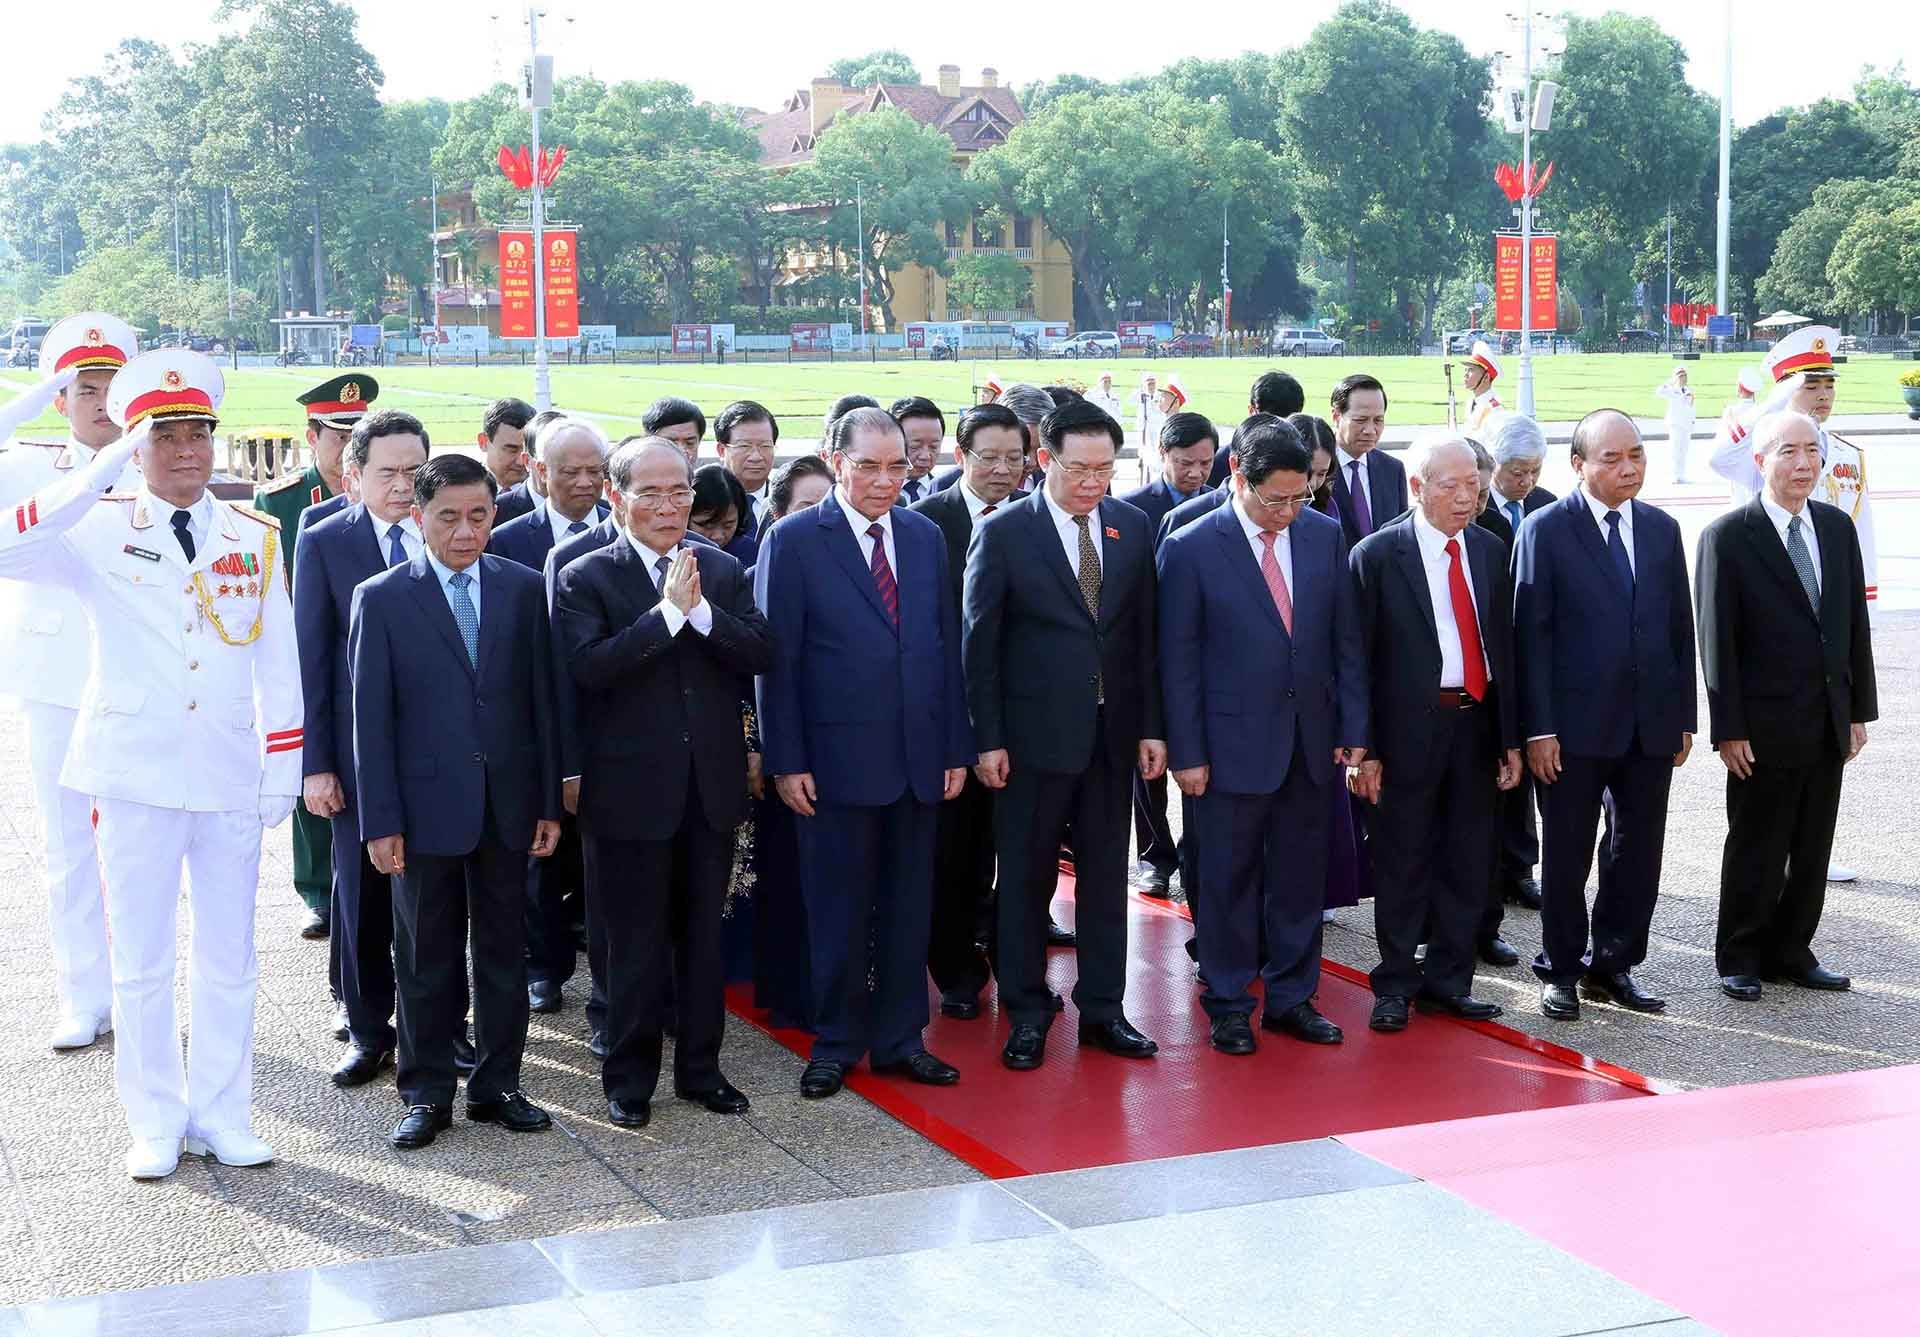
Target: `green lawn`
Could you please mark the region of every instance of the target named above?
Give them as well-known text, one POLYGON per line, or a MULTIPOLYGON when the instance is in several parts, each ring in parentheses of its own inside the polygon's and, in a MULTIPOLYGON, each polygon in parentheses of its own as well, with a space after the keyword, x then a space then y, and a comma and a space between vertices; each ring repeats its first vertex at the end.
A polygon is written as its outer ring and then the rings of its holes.
MULTIPOLYGON (((1096 362, 1008 360, 952 363, 902 361, 813 363, 631 364, 553 369, 554 402, 598 418, 615 438, 639 429, 639 416, 650 401, 666 393, 688 394, 712 415, 733 398, 754 397, 773 410, 794 437, 817 436, 819 417, 834 397, 852 391, 871 394, 883 404, 907 394, 924 394, 951 411, 971 403, 970 386, 997 369, 1004 384, 1021 379, 1073 383, 1108 367, 1125 404, 1144 370, 1179 376, 1195 409, 1228 424, 1244 415, 1249 384, 1262 371, 1277 365, 1302 379, 1309 410, 1325 413, 1329 391, 1341 377, 1363 369, 1379 377, 1389 390, 1391 425, 1443 423, 1447 392, 1438 357, 1336 358, 1332 359, 1218 359, 1096 362)), ((1661 417, 1663 402, 1653 395, 1675 364, 1662 355, 1550 355, 1535 360, 1538 415, 1545 421, 1572 420, 1597 407, 1613 406, 1643 417, 1661 417)), ((531 367, 406 367, 375 370, 382 387, 380 403, 419 414, 437 441, 453 444, 473 441, 486 403, 502 394, 531 398, 531 367)), ((295 396, 326 377, 323 367, 229 371, 223 428, 292 431, 302 423, 295 396)), ((1839 413, 1900 412, 1897 375, 1916 364, 1858 357, 1843 369, 1839 413)), ((1751 356, 1725 354, 1687 363, 1703 420, 1715 416, 1729 398, 1740 367, 1758 362, 1751 356)), ((1510 357, 1500 390, 1509 407, 1517 402, 1517 359, 1510 357)), ((26 372, 0 372, 0 395, 29 382, 26 372)), ((27 434, 58 434, 58 420, 50 413, 26 429, 27 434)))

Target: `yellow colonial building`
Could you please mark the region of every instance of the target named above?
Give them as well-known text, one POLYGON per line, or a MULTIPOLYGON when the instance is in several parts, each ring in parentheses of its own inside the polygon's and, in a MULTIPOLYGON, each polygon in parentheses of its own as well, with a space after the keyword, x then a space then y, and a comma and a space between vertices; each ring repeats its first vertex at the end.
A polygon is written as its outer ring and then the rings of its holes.
MULTIPOLYGON (((1011 89, 1002 85, 996 69, 984 68, 977 85, 962 86, 958 66, 940 66, 937 85, 881 84, 857 90, 825 76, 792 93, 778 111, 748 113, 748 122, 759 138, 762 164, 781 171, 809 160, 819 137, 838 119, 890 106, 944 132, 953 142, 955 162, 963 168, 973 155, 1001 144, 1025 116, 1011 89)), ((1020 215, 993 224, 977 217, 968 225, 947 224, 948 262, 970 255, 1010 254, 1032 273, 1028 301, 1015 313, 1018 318, 1071 322, 1073 311, 1072 263, 1067 249, 1048 233, 1040 217, 1020 215)), ((914 264, 897 272, 893 310, 897 322, 961 320, 988 314, 963 310, 949 299, 945 276, 914 264)), ((793 287, 834 264, 831 257, 795 250, 784 254, 774 292, 793 287)))

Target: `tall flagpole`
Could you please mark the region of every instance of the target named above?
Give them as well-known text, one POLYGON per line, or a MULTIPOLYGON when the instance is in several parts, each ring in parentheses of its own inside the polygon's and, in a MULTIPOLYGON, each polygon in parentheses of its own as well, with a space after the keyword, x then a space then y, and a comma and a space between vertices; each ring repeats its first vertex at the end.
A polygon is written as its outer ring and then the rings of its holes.
POLYGON ((1523 124, 1521 224, 1522 254, 1520 332, 1519 412, 1528 417, 1534 417, 1534 391, 1531 352, 1532 261, 1531 256, 1533 181, 1531 149, 1533 40, 1532 36, 1533 0, 1526 0, 1523 23, 1523 79, 1527 102, 1523 124))
POLYGON ((1732 26, 1733 14, 1732 0, 1726 0, 1724 8, 1724 33, 1725 37, 1723 83, 1721 103, 1717 214, 1716 313, 1723 315, 1729 314, 1730 200, 1730 157, 1733 62, 1732 26))
POLYGON ((551 409, 549 356, 546 334, 544 256, 544 189, 541 177, 541 95, 533 88, 539 58, 537 21, 541 11, 531 3, 528 8, 528 27, 530 44, 529 87, 531 110, 531 150, 534 166, 531 196, 531 229, 533 252, 533 297, 536 339, 534 385, 534 405, 539 412, 551 409))

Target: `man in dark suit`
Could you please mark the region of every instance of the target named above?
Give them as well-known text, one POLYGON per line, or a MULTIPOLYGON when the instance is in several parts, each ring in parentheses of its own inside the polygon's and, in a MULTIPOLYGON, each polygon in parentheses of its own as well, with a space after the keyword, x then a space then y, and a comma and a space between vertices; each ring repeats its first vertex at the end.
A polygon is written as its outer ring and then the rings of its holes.
POLYGON ((1344 378, 1330 394, 1331 419, 1336 441, 1332 487, 1333 500, 1350 548, 1408 508, 1408 493, 1406 467, 1378 446, 1386 425, 1387 397, 1381 382, 1369 375, 1359 373, 1344 378))
POLYGON ((1209 896, 1207 915, 1196 923, 1213 1047, 1232 1056, 1254 1053, 1252 980, 1264 978, 1264 1027, 1312 1043, 1339 1043, 1344 1037, 1311 1003, 1319 979, 1332 789, 1365 754, 1368 702, 1360 627, 1347 586, 1347 553, 1338 522, 1311 510, 1311 454, 1293 427, 1277 419, 1241 433, 1230 481, 1233 501, 1169 537, 1159 551, 1159 637, 1170 768, 1199 825, 1198 859, 1209 896))
POLYGON ((796 822, 811 958, 816 1040, 799 1088, 806 1098, 825 1098, 840 1091, 846 1070, 868 1054, 875 1070, 938 1086, 958 1081, 958 1071, 927 1051, 921 1034, 929 1018, 925 976, 938 804, 959 795, 974 748, 960 671, 960 638, 944 536, 932 520, 894 506, 908 471, 901 429, 883 409, 861 406, 836 419, 829 440, 837 487, 818 505, 790 514, 772 528, 755 570, 756 601, 772 627, 775 658, 759 684, 763 764, 796 822))
MULTIPOLYGON (((976 944, 984 917, 992 914, 995 870, 992 791, 969 772, 959 797, 942 805, 937 818, 936 863, 928 967, 941 996, 942 1015, 970 1021, 980 1015, 980 995, 991 975, 990 959, 976 944)), ((1025 471, 1024 430, 1012 411, 992 403, 967 410, 956 424, 957 456, 962 475, 957 486, 929 497, 911 508, 939 526, 946 540, 950 586, 956 608, 961 606, 967 550, 977 527, 1028 494, 1013 490, 1025 471)))
POLYGON ((1040 1067, 1052 1012, 1045 979, 1047 910, 1057 882, 1058 851, 1069 825, 1073 834, 1080 1041, 1123 1057, 1151 1058, 1158 1046, 1128 1023, 1123 1011, 1127 949, 1126 888, 1127 816, 1133 773, 1152 779, 1165 772, 1166 753, 1158 676, 1151 528, 1138 509, 1106 496, 1123 433, 1118 423, 1096 406, 1079 401, 1052 412, 1039 425, 1044 488, 978 530, 969 551, 964 604, 966 690, 980 754, 976 774, 996 795, 994 824, 999 863, 999 993, 1012 1025, 1002 1061, 1016 1071, 1040 1067))
POLYGON ((664 438, 672 442, 686 454, 690 467, 697 468, 700 443, 706 431, 707 421, 703 411, 691 400, 678 396, 664 396, 651 403, 642 415, 642 427, 645 434, 664 438))
MULTIPOLYGON (((501 489, 496 498, 495 527, 502 526, 531 512, 544 498, 543 486, 531 471, 526 471, 521 481, 501 489)), ((532 458, 537 450, 538 433, 548 424, 567 416, 559 409, 548 409, 535 414, 525 422, 521 435, 523 457, 532 458)), ((496 458, 489 450, 489 459, 496 458)))
POLYGON ((901 504, 913 506, 934 494, 933 466, 937 463, 946 432, 945 417, 931 399, 916 395, 900 398, 892 404, 889 411, 901 427, 905 438, 910 473, 901 491, 901 504))
MULTIPOLYGON (((1304 410, 1304 391, 1297 379, 1284 371, 1270 370, 1257 377, 1250 389, 1247 412, 1248 418, 1263 414, 1284 419, 1304 410)), ((1207 481, 1209 487, 1220 487, 1228 480, 1230 473, 1231 442, 1216 449, 1207 481)))
POLYGON ((674 1092, 716 1113, 744 1113, 749 1101, 720 1074, 719 1053, 724 1027, 721 918, 732 867, 735 827, 744 815, 747 792, 746 747, 739 706, 753 676, 771 663, 771 638, 736 560, 714 547, 683 542, 692 499, 690 469, 678 447, 656 440, 623 447, 612 462, 610 493, 622 508, 625 539, 576 560, 558 574, 556 633, 578 694, 579 721, 587 741, 577 799, 581 828, 594 848, 596 921, 605 937, 608 1003, 603 1087, 615 1125, 646 1127, 661 1063, 666 999, 671 984, 675 1025, 674 1092))
POLYGON ((414 475, 427 458, 429 442, 425 427, 412 414, 388 409, 365 415, 356 425, 346 452, 346 472, 363 500, 310 528, 297 551, 294 608, 307 732, 303 744, 303 802, 314 815, 331 820, 333 972, 348 1024, 349 1048, 331 1078, 346 1088, 370 1082, 392 1061, 395 1038, 391 1023, 395 1001, 391 880, 369 863, 359 825, 355 782, 349 632, 354 589, 390 567, 406 564, 425 549, 411 513, 414 475))
POLYGON ((503 493, 523 483, 531 470, 525 430, 535 415, 533 405, 515 397, 503 397, 492 402, 486 411, 476 441, 488 470, 503 493))
POLYGON ((1811 946, 1823 909, 1825 884, 1845 765, 1867 744, 1866 724, 1877 718, 1877 697, 1862 548, 1846 511, 1809 498, 1823 474, 1820 433, 1813 418, 1795 410, 1761 416, 1748 439, 1763 485, 1756 499, 1710 523, 1698 543, 1696 584, 1712 740, 1727 770, 1728 831, 1722 865, 1715 964, 1725 993, 1742 1002, 1760 998, 1763 977, 1821 990, 1846 990, 1850 979, 1819 964, 1811 946))
POLYGON ((1405 1030, 1410 1005, 1467 1019, 1497 1017, 1501 1008, 1473 997, 1474 941, 1489 881, 1498 793, 1517 784, 1520 762, 1507 553, 1495 536, 1471 522, 1480 508, 1476 459, 1464 438, 1441 431, 1415 443, 1410 476, 1414 506, 1356 545, 1351 555, 1352 586, 1371 670, 1371 753, 1357 769, 1353 789, 1376 807, 1369 825, 1380 963, 1371 974, 1376 1001, 1368 1025, 1380 1033, 1405 1030), (1424 964, 1416 959, 1416 948, 1426 942, 1424 964))
POLYGON ((1658 888, 1672 774, 1690 752, 1696 712, 1694 627, 1680 527, 1665 513, 1635 499, 1646 473, 1639 431, 1623 412, 1602 409, 1583 417, 1572 437, 1572 463, 1581 484, 1572 494, 1523 522, 1514 558, 1514 622, 1528 765, 1540 790, 1543 829, 1543 947, 1533 966, 1542 983, 1542 1012, 1568 1021, 1579 1016, 1579 989, 1635 1011, 1659 1012, 1666 1002, 1641 990, 1629 973, 1644 960, 1658 888), (1590 930, 1585 889, 1603 805, 1606 817, 1590 930))
POLYGON ((466 970, 470 926, 477 1065, 467 1084, 467 1117, 520 1132, 548 1128, 551 1120, 518 1089, 528 1021, 523 908, 526 857, 550 855, 558 839, 561 808, 548 614, 539 577, 522 566, 484 553, 494 513, 494 482, 479 463, 464 455, 423 463, 414 475, 414 514, 426 551, 358 586, 353 597, 350 638, 355 762, 361 832, 376 870, 393 876, 396 983, 399 1003, 398 1086, 407 1111, 389 1138, 399 1148, 423 1147, 451 1123, 459 992, 454 979, 466 970))
MULTIPOLYGON (((1509 411, 1494 418, 1485 444, 1495 461, 1486 510, 1503 516, 1511 533, 1510 545, 1516 544, 1523 519, 1557 500, 1555 493, 1537 484, 1548 445, 1535 419, 1509 411)), ((1489 932, 1497 932, 1505 903, 1539 912, 1542 901, 1540 884, 1534 873, 1540 858, 1536 790, 1530 770, 1523 767, 1520 783, 1503 797, 1491 904, 1483 927, 1489 932)))
POLYGON ((303 542, 306 532, 316 524, 356 504, 359 499, 344 491, 335 496, 301 511, 297 523, 297 528, 303 542))
MULTIPOLYGON (((585 533, 610 514, 603 496, 609 447, 604 433, 588 420, 566 417, 547 422, 536 434, 532 471, 545 497, 530 512, 493 530, 487 551, 542 572, 548 555, 558 543, 585 533)), ((561 840, 551 858, 529 858, 527 872, 527 985, 530 1009, 542 1013, 558 1012, 563 1005, 563 985, 574 973, 577 957, 574 925, 584 920, 584 877, 579 833, 570 815, 563 815, 561 840)))
POLYGON ((721 464, 739 481, 748 499, 748 513, 740 515, 737 536, 757 546, 762 528, 770 521, 770 479, 775 467, 780 424, 770 410, 752 400, 740 400, 727 405, 714 420, 713 429, 721 464))
MULTIPOLYGON (((1205 415, 1185 412, 1170 415, 1162 425, 1160 437, 1161 476, 1144 487, 1122 495, 1121 499, 1141 510, 1148 518, 1151 533, 1156 534, 1164 517, 1177 506, 1209 490, 1207 474, 1219 443, 1217 432, 1205 415)), ((1167 777, 1151 781, 1136 776, 1133 782, 1133 817, 1139 864, 1134 873, 1145 895, 1165 899, 1170 893, 1171 876, 1178 865, 1178 853, 1167 818, 1167 777)))

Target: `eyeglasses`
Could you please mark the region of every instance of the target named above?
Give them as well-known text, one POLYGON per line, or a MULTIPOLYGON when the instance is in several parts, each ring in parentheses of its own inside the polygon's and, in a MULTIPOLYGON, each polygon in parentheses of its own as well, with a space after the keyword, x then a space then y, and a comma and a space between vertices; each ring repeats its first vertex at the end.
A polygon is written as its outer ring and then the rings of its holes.
POLYGON ((983 453, 968 451, 969 456, 983 467, 989 470, 1005 469, 1011 471, 1018 471, 1024 463, 1024 455, 1012 453, 998 454, 983 453))
POLYGON ((1074 463, 1060 466, 1069 479, 1075 482, 1088 481, 1104 481, 1111 480, 1115 473, 1115 466, 1111 464, 1090 466, 1074 463))
POLYGON ((852 471, 861 481, 870 482, 883 476, 896 481, 904 481, 909 472, 909 466, 904 460, 885 465, 873 461, 857 460, 851 462, 852 471))
POLYGON ((681 488, 668 491, 650 490, 625 494, 631 502, 642 507, 657 511, 667 507, 676 508, 690 506, 695 493, 689 488, 681 488))
POLYGON ((1313 501, 1312 492, 1277 498, 1270 498, 1262 494, 1256 489, 1248 487, 1245 494, 1266 508, 1276 512, 1302 509, 1313 501))

